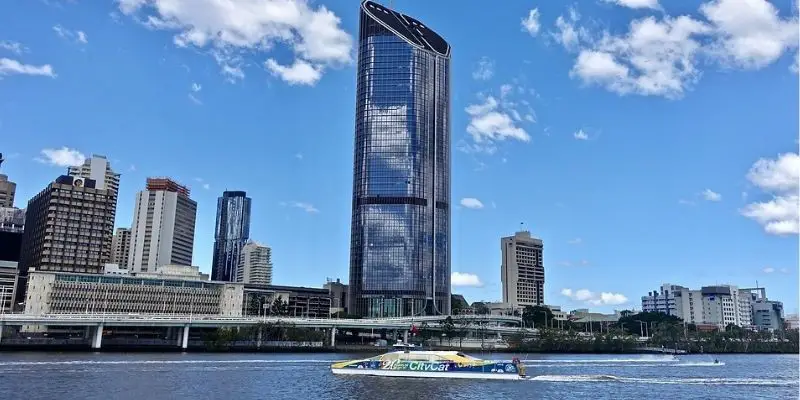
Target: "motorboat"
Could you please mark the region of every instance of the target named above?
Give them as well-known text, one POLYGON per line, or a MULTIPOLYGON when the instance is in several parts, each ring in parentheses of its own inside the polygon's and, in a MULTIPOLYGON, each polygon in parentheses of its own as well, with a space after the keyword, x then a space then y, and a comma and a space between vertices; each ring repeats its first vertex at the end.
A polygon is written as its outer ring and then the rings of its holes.
POLYGON ((460 378, 512 380, 527 379, 524 366, 517 357, 510 362, 502 361, 483 360, 470 356, 458 351, 432 351, 412 350, 408 347, 402 350, 393 351, 370 358, 339 362, 331 365, 332 373, 338 375, 356 375, 398 377, 433 378, 460 378))

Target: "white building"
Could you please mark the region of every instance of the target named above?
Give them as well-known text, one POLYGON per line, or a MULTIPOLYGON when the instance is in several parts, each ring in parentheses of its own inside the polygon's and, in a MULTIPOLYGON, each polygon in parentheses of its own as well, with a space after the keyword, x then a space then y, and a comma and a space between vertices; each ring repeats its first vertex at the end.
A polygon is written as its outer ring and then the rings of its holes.
POLYGON ((169 179, 163 178, 148 178, 146 190, 137 193, 132 227, 128 267, 133 272, 152 272, 162 265, 191 265, 194 239, 197 203, 189 198, 189 189, 169 179))
POLYGON ((122 276, 30 271, 25 304, 25 313, 32 314, 65 313, 119 313, 211 315, 236 317, 242 315, 244 288, 242 284, 222 282, 206 282, 195 280, 182 279, 177 276, 146 277, 140 276, 122 276))
POLYGON ((532 237, 529 231, 519 231, 513 236, 501 238, 501 245, 502 260, 501 267, 501 278, 503 294, 502 302, 508 304, 513 308, 538 305, 544 305, 544 289, 545 275, 543 263, 543 243, 541 239, 532 237))
POLYGON ((724 327, 730 324, 748 328, 752 327, 766 329, 778 323, 775 312, 764 318, 764 310, 781 308, 780 318, 782 318, 782 305, 778 306, 767 300, 764 289, 741 289, 733 285, 704 286, 699 290, 692 290, 682 286, 667 283, 662 285, 660 289, 651 292, 641 298, 643 312, 659 312, 678 317, 688 323, 724 327), (755 295, 754 291, 760 292, 762 296, 755 295), (757 308, 759 315, 755 316, 757 308))
POLYGON ((260 244, 250 239, 242 248, 238 265, 236 277, 236 281, 245 283, 271 285, 272 279, 272 272, 273 266, 271 260, 271 248, 260 244))

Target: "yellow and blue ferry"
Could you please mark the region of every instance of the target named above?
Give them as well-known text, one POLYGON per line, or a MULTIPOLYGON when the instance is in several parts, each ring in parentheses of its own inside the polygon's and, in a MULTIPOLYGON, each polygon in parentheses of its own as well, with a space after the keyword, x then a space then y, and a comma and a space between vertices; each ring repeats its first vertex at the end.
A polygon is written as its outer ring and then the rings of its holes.
POLYGON ((511 362, 484 360, 476 358, 457 351, 425 351, 404 349, 400 351, 394 351, 370 358, 340 362, 333 364, 331 370, 333 374, 342 375, 357 375, 399 377, 463 378, 516 380, 527 379, 525 372, 525 366, 515 357, 511 362))

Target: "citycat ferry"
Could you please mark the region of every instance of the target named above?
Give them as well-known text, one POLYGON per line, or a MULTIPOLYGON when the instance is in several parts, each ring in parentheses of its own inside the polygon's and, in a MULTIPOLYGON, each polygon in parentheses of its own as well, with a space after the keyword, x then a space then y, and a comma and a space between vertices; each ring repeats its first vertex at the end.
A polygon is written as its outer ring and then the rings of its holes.
POLYGON ((524 365, 516 358, 510 362, 483 360, 455 351, 425 351, 407 349, 394 351, 370 358, 336 363, 331 366, 332 373, 339 375, 358 375, 398 377, 464 378, 516 380, 527 379, 524 365))

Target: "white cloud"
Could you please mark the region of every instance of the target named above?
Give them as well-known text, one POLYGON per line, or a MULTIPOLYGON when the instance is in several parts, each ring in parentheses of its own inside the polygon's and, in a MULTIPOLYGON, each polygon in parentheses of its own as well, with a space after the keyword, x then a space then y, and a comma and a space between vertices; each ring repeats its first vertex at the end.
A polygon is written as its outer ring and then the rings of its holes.
POLYGON ((88 40, 87 35, 82 31, 72 31, 63 27, 60 25, 56 25, 51 28, 57 33, 55 34, 65 39, 83 44, 87 44, 88 40))
POLYGON ((722 198, 721 194, 715 192, 709 189, 705 189, 701 194, 704 199, 708 201, 715 202, 720 202, 722 198))
POLYGON ((657 0, 605 0, 605 2, 612 3, 625 7, 635 9, 647 8, 652 9, 659 9, 661 8, 657 0))
POLYGON ((701 48, 701 44, 695 39, 695 35, 707 32, 710 28, 706 25, 687 16, 672 18, 666 15, 661 22, 652 17, 631 21, 627 35, 617 36, 605 32, 599 41, 581 50, 569 75, 581 79, 584 83, 600 85, 613 92, 620 94, 660 95, 669 98, 679 98, 699 77, 700 73, 695 65, 695 57, 701 48))
POLYGON ((0 41, 0 49, 6 50, 19 55, 28 51, 28 50, 25 46, 18 42, 10 41, 0 41))
POLYGON ((779 154, 776 159, 761 159, 755 162, 747 174, 747 179, 754 185, 771 195, 771 199, 746 205, 740 212, 744 216, 752 219, 761 224, 767 233, 777 235, 800 234, 800 196, 798 192, 800 184, 800 156, 796 153, 779 154))
POLYGON ((203 104, 202 101, 193 94, 191 93, 190 93, 187 95, 190 100, 191 101, 195 104, 197 105, 201 105, 203 104))
POLYGON ((763 272, 768 274, 771 273, 775 272, 775 268, 771 267, 765 267, 763 270, 763 272))
POLYGON ((303 210, 308 213, 319 213, 320 211, 315 207, 312 204, 303 202, 302 202, 293 201, 288 204, 291 207, 298 208, 303 210))
POLYGON ((48 148, 41 150, 42 158, 36 158, 36 160, 43 163, 61 167, 66 167, 79 165, 83 164, 86 159, 85 155, 77 150, 66 147, 63 147, 59 149, 52 149, 48 148))
POLYGON ((790 71, 791 71, 796 74, 800 72, 800 52, 796 52, 794 58, 793 62, 790 66, 790 71))
POLYGON ((589 138, 589 136, 581 129, 576 132, 573 135, 576 140, 588 140, 589 138))
MULTIPOLYGON (((207 51, 215 58, 223 74, 230 81, 243 78, 243 56, 255 53, 269 53, 278 44, 283 44, 293 51, 295 57, 290 67, 282 66, 274 62, 273 67, 289 68, 286 73, 295 73, 286 82, 295 83, 308 83, 313 70, 320 75, 324 68, 341 66, 352 63, 353 38, 341 28, 339 17, 322 5, 315 6, 309 1, 272 0, 119 0, 119 8, 122 13, 133 18, 150 29, 174 32, 173 42, 180 47, 192 47, 207 51)), ((282 69, 271 70, 283 77, 282 69)))
POLYGON ((190 88, 192 92, 198 92, 202 90, 202 86, 200 84, 196 83, 192 83, 191 88, 190 88))
POLYGON ((479 278, 476 274, 469 273, 453 272, 451 275, 451 286, 483 287, 483 284, 479 278))
POLYGON ((679 199, 678 202, 679 204, 684 205, 692 206, 696 204, 694 201, 682 199, 679 199))
POLYGON ((582 243, 582 239, 579 237, 572 239, 567 242, 570 244, 580 244, 582 243))
POLYGON ((304 156, 302 153, 296 153, 294 157, 299 160, 303 160, 304 156))
POLYGON ((461 206, 471 209, 481 209, 484 207, 483 203, 479 200, 475 198, 462 198, 460 202, 461 206))
POLYGON ((20 63, 19 61, 6 58, 0 58, 0 76, 17 74, 35 76, 45 76, 55 78, 56 75, 51 65, 47 64, 39 66, 29 65, 20 63))
MULTIPOLYGON (((648 16, 631 21, 626 33, 619 34, 608 31, 592 32, 576 23, 581 19, 574 8, 570 8, 569 17, 558 16, 551 36, 567 50, 578 54, 570 75, 588 85, 596 85, 621 95, 629 94, 662 96, 668 98, 679 98, 700 80, 700 56, 715 62, 703 64, 755 69, 764 67, 798 46, 798 17, 781 18, 777 9, 766 0, 711 0, 701 5, 698 13, 705 19, 696 19, 686 15, 674 17, 665 14, 659 18, 648 16)), ((605 0, 633 8, 661 8, 656 0, 605 0)))
POLYGON ((707 19, 713 23, 716 35, 716 39, 710 50, 724 61, 745 68, 755 69, 763 67, 777 60, 785 51, 798 46, 798 22, 796 18, 788 19, 781 19, 777 9, 769 2, 765 0, 713 0, 700 6, 700 11, 707 19))
POLYGON ((202 186, 205 190, 209 190, 210 188, 210 184, 208 183, 203 183, 202 186))
POLYGON ((482 57, 479 61, 474 72, 472 74, 473 78, 477 80, 488 80, 493 76, 494 72, 494 62, 486 57, 482 57))
POLYGON ((530 141, 530 136, 523 128, 517 127, 511 116, 506 111, 498 109, 499 103, 494 97, 490 96, 485 99, 484 103, 471 105, 464 110, 472 117, 466 131, 471 135, 474 142, 479 145, 490 145, 495 141, 502 141, 508 138, 525 142, 530 141))
POLYGON ((530 35, 535 36, 537 35, 541 27, 539 20, 540 14, 538 8, 534 8, 529 11, 527 18, 523 18, 521 22, 522 28, 523 30, 528 32, 530 35))
POLYGON ((598 293, 585 289, 574 290, 567 288, 561 290, 561 295, 562 295, 576 301, 582 302, 588 305, 596 306, 613 305, 619 305, 627 303, 628 301, 627 297, 619 293, 605 292, 598 293))
POLYGON ((287 66, 280 65, 273 59, 268 59, 265 63, 266 68, 273 74, 291 85, 306 85, 313 86, 322 77, 322 71, 321 67, 317 67, 301 59, 296 59, 293 65, 287 66))

